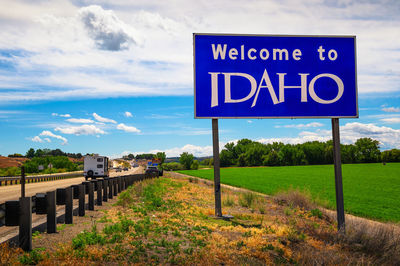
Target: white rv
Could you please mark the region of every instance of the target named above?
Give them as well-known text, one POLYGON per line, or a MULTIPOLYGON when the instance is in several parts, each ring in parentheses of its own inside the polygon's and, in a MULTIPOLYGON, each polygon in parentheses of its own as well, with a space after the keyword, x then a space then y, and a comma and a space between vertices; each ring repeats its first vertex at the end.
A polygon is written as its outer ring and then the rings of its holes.
POLYGON ((86 155, 84 158, 84 176, 87 181, 89 177, 90 178, 94 179, 98 177, 108 177, 109 175, 108 167, 109 161, 108 157, 103 156, 99 156, 98 154, 92 155, 94 156, 86 155))

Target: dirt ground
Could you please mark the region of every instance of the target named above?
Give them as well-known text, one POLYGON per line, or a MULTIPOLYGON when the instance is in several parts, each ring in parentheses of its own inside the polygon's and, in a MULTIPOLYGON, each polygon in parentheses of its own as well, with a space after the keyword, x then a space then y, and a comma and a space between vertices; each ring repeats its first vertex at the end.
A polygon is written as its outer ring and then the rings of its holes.
POLYGON ((69 225, 59 224, 57 226, 57 233, 52 234, 42 233, 38 233, 36 237, 34 231, 33 242, 32 240, 33 249, 38 248, 44 248, 49 251, 53 251, 57 249, 61 244, 69 243, 76 235, 85 230, 89 230, 93 225, 95 221, 103 217, 104 213, 112 208, 113 208, 113 204, 117 201, 117 197, 113 197, 113 199, 108 199, 108 202, 103 202, 103 206, 95 206, 95 210, 91 211, 85 209, 85 216, 82 217, 78 216, 73 216, 73 224, 69 225))

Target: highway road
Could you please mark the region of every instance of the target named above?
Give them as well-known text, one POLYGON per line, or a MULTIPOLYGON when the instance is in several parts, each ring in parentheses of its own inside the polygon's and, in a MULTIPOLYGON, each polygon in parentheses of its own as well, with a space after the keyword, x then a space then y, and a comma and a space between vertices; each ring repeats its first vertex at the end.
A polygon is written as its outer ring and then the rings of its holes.
MULTIPOLYGON (((58 188, 64 188, 73 185, 77 184, 81 184, 85 179, 83 176, 81 177, 71 178, 59 180, 42 182, 36 183, 32 183, 26 184, 26 196, 33 196, 37 193, 44 193, 54 190, 58 188)), ((5 201, 14 200, 18 200, 20 196, 21 192, 21 185, 11 185, 7 186, 0 186, 0 203, 4 203, 5 201)), ((117 172, 113 171, 110 172, 110 177, 127 175, 143 173, 143 167, 138 167, 136 168, 132 168, 128 171, 117 172)))

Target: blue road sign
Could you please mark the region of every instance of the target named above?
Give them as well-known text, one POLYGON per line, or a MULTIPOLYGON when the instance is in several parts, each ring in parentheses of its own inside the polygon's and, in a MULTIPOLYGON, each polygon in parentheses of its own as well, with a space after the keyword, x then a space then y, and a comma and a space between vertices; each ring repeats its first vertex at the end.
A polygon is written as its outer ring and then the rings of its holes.
POLYGON ((356 66, 356 36, 282 36, 248 35, 194 34, 194 76, 195 118, 329 118, 358 117, 356 66))

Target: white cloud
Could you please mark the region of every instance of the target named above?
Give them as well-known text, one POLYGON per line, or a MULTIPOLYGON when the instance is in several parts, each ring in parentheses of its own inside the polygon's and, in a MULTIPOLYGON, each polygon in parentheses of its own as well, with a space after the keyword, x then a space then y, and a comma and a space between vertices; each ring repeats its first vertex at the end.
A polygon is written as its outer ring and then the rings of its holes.
POLYGON ((251 124, 252 123, 254 122, 251 120, 247 120, 247 122, 251 124))
POLYGON ((131 126, 128 126, 122 123, 121 123, 117 125, 117 129, 127 132, 132 133, 140 133, 141 131, 135 127, 131 126))
POLYGON ((94 121, 90 119, 81 119, 72 118, 65 120, 71 123, 94 123, 94 121))
MULTIPOLYGON (((198 157, 209 156, 213 154, 212 147, 213 146, 198 146, 190 144, 187 144, 182 147, 176 147, 164 150, 161 151, 165 152, 167 157, 179 157, 183 152, 187 152, 193 154, 193 155, 198 157)), ((151 149, 150 153, 156 153, 160 151, 162 150, 152 150, 151 149)))
MULTIPOLYGON (((158 152, 165 152, 167 157, 179 157, 183 152, 187 152, 192 154, 197 157, 212 156, 213 152, 212 150, 212 146, 200 146, 189 144, 187 144, 181 147, 175 147, 164 150, 155 149, 144 152, 144 151, 135 152, 131 151, 123 151, 123 152, 119 154, 115 154, 110 156, 112 158, 120 158, 126 155, 131 154, 138 155, 136 154, 151 153, 155 154, 158 152)), ((220 150, 222 150, 224 144, 220 142, 220 150)))
POLYGON ((58 131, 64 134, 83 135, 87 135, 106 134, 104 133, 106 132, 99 128, 94 125, 81 125, 81 126, 61 127, 57 127, 56 126, 55 131, 58 131))
MULTIPOLYGON (((368 137, 377 140, 381 143, 382 148, 387 149, 400 147, 400 130, 388 127, 382 126, 377 126, 373 124, 365 124, 357 122, 352 123, 348 123, 340 127, 340 133, 341 143, 347 144, 354 143, 357 139, 362 138, 368 137)), ((264 143, 280 142, 292 144, 302 143, 310 141, 326 141, 332 139, 331 130, 322 130, 318 129, 318 130, 314 132, 306 131, 300 132, 297 137, 266 138, 262 138, 257 141, 264 143)))
POLYGON ((46 136, 58 139, 63 141, 62 145, 64 145, 68 143, 68 140, 64 137, 55 134, 50 131, 46 131, 48 130, 44 131, 41 131, 43 132, 38 135, 41 136, 46 136))
POLYGON ((93 116, 97 121, 105 123, 113 123, 115 124, 118 123, 114 120, 102 117, 99 115, 95 113, 93 113, 93 116))
POLYGON ((382 145, 383 148, 400 148, 400 130, 384 126, 377 126, 373 124, 365 124, 356 122, 354 123, 348 123, 340 128, 341 132, 341 138, 348 143, 351 142, 355 142, 358 138, 367 137, 378 140, 382 145))
POLYGON ((126 111, 125 113, 124 111, 124 116, 130 118, 128 117, 133 117, 132 113, 128 111, 126 111))
POLYGON ((96 46, 100 49, 112 51, 117 51, 127 49, 131 43, 136 43, 136 38, 134 35, 134 30, 129 26, 120 20, 114 12, 110 10, 104 10, 101 6, 95 5, 81 8, 78 13, 81 20, 90 37, 95 41, 96 46))
POLYGON ((392 124, 396 123, 400 123, 400 117, 394 117, 390 118, 386 118, 379 120, 384 122, 387 123, 394 123, 392 124))
POLYGON ((320 131, 314 132, 304 131, 299 133, 298 137, 290 137, 270 138, 261 138, 256 141, 266 144, 268 143, 271 144, 274 142, 281 142, 287 144, 296 144, 303 143, 311 141, 317 141, 324 142, 332 138, 328 135, 326 131, 320 131))
POLYGON ((49 143, 51 143, 51 139, 49 138, 45 138, 43 139, 49 143))
POLYGON ((37 142, 41 143, 45 142, 38 136, 36 136, 31 139, 33 142, 37 142))
POLYGON ((127 111, 123 114, 127 117, 133 117, 132 113, 127 111))
POLYGON ((386 108, 382 108, 382 111, 387 112, 400 112, 400 108, 398 107, 384 107, 386 108))
POLYGON ((295 124, 280 126, 275 126, 275 128, 298 128, 298 129, 314 127, 320 127, 325 126, 321 123, 315 122, 310 122, 312 123, 304 124, 295 124))
POLYGON ((52 116, 58 116, 66 118, 68 118, 72 116, 69 114, 64 114, 52 113, 52 116))

